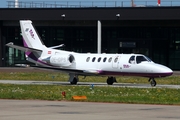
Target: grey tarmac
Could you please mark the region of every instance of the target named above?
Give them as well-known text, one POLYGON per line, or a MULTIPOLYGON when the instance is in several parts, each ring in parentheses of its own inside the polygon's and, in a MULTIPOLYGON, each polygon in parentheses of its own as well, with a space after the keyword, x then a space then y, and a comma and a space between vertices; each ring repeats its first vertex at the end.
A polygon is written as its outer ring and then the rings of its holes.
POLYGON ((160 105, 152 105, 136 104, 132 104, 110 103, 106 103, 84 102, 75 102, 59 101, 27 100, 11 100, 1 99, 0 102, 0 120, 167 120, 165 119, 172 120, 179 120, 180 118, 180 106, 160 105))
MULTIPOLYGON (((146 83, 148 84, 142 84, 126 83, 115 83, 112 85, 107 85, 107 83, 100 83, 84 82, 77 82, 79 83, 75 86, 79 85, 77 86, 89 86, 93 85, 94 87, 97 86, 104 86, 119 87, 124 87, 139 88, 152 88, 150 84, 146 83)), ((37 85, 69 85, 73 86, 68 82, 54 81, 31 81, 15 80, 0 80, 0 83, 7 84, 22 84, 37 85)), ((165 88, 180 89, 180 85, 163 85, 157 84, 156 87, 152 87, 155 88, 165 88)))

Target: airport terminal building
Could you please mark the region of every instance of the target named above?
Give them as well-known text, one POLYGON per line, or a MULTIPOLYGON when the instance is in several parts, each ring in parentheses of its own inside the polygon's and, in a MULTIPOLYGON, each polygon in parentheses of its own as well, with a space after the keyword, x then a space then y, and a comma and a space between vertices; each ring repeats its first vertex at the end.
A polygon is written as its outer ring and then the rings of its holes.
POLYGON ((61 44, 67 45, 62 49, 83 53, 97 53, 97 26, 98 21, 101 22, 101 49, 102 53, 140 53, 150 57, 153 61, 167 66, 174 70, 180 70, 180 7, 124 7, 116 5, 113 7, 109 7, 105 6, 101 7, 84 7, 80 6, 70 7, 65 6, 65 7, 59 6, 43 7, 35 6, 27 7, 23 7, 24 3, 21 7, 17 8, 0 8, 0 59, 0 66, 13 66, 19 63, 27 63, 24 56, 24 53, 18 50, 6 47, 5 44, 11 42, 18 45, 23 45, 19 23, 19 20, 32 20, 42 40, 47 47, 53 46, 61 44))

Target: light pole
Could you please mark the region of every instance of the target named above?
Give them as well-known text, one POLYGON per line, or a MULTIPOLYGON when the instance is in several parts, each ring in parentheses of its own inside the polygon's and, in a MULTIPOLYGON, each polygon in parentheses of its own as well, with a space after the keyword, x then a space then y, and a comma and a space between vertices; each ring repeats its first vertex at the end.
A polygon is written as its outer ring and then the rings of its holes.
POLYGON ((19 0, 15 0, 15 8, 19 8, 18 1, 19 0))

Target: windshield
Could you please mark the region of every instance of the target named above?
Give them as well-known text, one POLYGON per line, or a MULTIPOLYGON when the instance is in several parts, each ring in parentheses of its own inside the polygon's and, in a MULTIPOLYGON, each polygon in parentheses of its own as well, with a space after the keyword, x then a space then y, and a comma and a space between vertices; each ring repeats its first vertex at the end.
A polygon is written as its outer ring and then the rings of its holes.
POLYGON ((152 62, 152 61, 149 57, 145 56, 143 57, 145 57, 150 61, 148 62, 152 62))
POLYGON ((148 58, 144 56, 136 56, 136 60, 137 64, 138 64, 145 61, 150 62, 152 61, 148 58))
POLYGON ((144 61, 148 62, 152 62, 153 61, 149 58, 143 55, 136 55, 138 56, 132 55, 129 59, 129 63, 132 64, 138 64, 142 62, 146 62, 144 61))

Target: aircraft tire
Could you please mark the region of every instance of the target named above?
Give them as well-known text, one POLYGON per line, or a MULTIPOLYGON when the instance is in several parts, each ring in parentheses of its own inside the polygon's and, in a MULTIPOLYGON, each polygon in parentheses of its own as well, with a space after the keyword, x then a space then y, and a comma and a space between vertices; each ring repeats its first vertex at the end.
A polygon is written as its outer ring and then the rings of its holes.
POLYGON ((156 81, 152 78, 150 81, 151 86, 154 87, 156 86, 156 81))
POLYGON ((107 82, 108 85, 113 85, 114 81, 114 77, 108 77, 107 82))
POLYGON ((77 78, 74 78, 72 82, 69 82, 73 85, 77 84, 78 81, 77 78))

